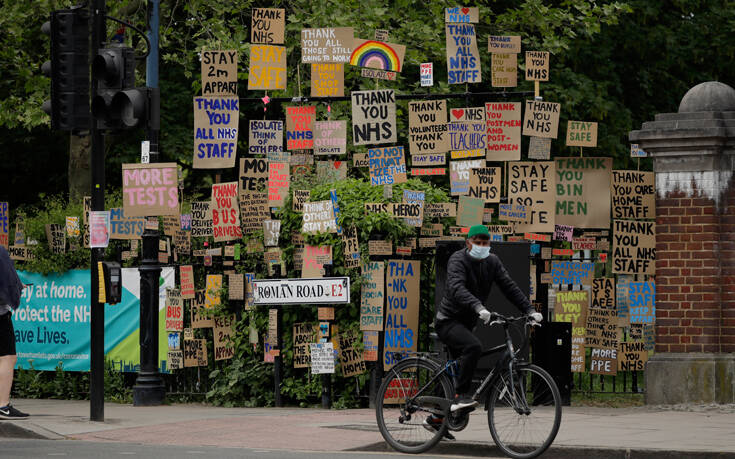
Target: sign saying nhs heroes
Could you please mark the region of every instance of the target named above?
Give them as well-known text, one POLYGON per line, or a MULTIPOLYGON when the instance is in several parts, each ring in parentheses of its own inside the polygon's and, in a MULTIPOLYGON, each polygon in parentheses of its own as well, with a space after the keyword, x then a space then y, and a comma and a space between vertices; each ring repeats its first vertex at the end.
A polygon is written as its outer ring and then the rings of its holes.
POLYGON ((330 278, 288 279, 262 279, 253 281, 254 305, 283 304, 297 304, 350 303, 350 277, 328 277, 330 278))

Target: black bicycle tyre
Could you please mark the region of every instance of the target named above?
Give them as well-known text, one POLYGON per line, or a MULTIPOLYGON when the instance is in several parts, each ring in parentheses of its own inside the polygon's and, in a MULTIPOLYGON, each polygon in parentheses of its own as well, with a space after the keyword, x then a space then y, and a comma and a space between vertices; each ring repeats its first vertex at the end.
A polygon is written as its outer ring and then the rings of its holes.
MULTIPOLYGON (((543 403, 545 399, 549 399, 553 405, 553 422, 545 440, 529 451, 519 451, 520 445, 507 442, 498 430, 496 420, 499 415, 497 411, 500 397, 505 386, 503 380, 508 378, 509 372, 504 372, 504 376, 496 379, 489 394, 488 413, 488 421, 491 434, 494 441, 501 451, 508 456, 515 459, 529 459, 537 457, 546 451, 554 440, 560 427, 562 410, 561 405, 561 397, 557 386, 550 375, 543 369, 533 364, 525 364, 514 369, 516 373, 526 375, 524 381, 528 392, 528 383, 539 384, 532 392, 535 398, 529 405, 534 413, 538 411, 538 404, 543 403)), ((529 415, 522 415, 517 413, 511 408, 506 408, 504 412, 515 416, 517 420, 515 427, 521 428, 521 421, 531 419, 529 415)), ((550 404, 544 402, 543 406, 551 408, 550 404)))
MULTIPOLYGON (((384 401, 391 382, 404 373, 420 375, 419 370, 423 370, 433 375, 442 369, 438 364, 430 360, 422 358, 409 358, 403 360, 387 371, 385 376, 377 393, 375 403, 377 423, 381 434, 388 444, 397 451, 404 453, 418 454, 427 451, 438 443, 447 431, 447 424, 446 420, 433 436, 415 445, 402 442, 391 433, 392 429, 387 426, 384 414, 384 401)), ((447 375, 439 375, 437 388, 441 388, 444 394, 430 394, 444 398, 452 398, 453 386, 447 375)), ((414 420, 410 425, 422 430, 426 436, 431 433, 426 430, 414 420)))

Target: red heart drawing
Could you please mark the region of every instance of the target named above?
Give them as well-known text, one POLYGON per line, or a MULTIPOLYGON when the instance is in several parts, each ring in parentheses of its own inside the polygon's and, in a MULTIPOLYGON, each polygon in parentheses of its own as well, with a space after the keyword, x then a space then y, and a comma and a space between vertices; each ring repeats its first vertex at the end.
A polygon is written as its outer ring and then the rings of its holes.
POLYGON ((469 10, 469 8, 467 7, 463 7, 462 10, 463 14, 468 14, 469 10))
POLYGON ((464 114, 464 109, 452 109, 451 112, 453 116, 457 119, 461 119, 464 114))
POLYGON ((335 169, 339 169, 341 164, 342 164, 342 161, 335 161, 334 163, 334 167, 335 169))

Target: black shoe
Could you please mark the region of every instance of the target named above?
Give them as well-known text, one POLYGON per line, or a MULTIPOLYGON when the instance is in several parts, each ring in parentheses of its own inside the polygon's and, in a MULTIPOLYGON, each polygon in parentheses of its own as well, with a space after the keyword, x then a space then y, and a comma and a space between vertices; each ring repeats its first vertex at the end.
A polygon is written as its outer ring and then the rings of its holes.
POLYGON ((7 407, 0 408, 0 419, 11 420, 16 420, 27 419, 30 415, 20 411, 16 409, 11 405, 5 406, 7 407))
POLYGON ((478 402, 470 397, 464 396, 456 396, 450 408, 450 412, 454 412, 458 410, 463 410, 473 408, 478 405, 478 402))
MULTIPOLYGON (((423 420, 422 426, 427 430, 431 432, 436 433, 441 427, 443 422, 443 418, 435 417, 434 415, 430 415, 430 416, 423 420)), ((449 431, 445 431, 444 438, 448 440, 457 440, 449 431)))

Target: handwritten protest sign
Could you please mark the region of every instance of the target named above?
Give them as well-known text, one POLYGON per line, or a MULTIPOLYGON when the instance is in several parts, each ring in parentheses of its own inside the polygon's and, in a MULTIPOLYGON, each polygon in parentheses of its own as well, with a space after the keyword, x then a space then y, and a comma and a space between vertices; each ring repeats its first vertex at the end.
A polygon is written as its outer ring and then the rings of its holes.
POLYGON ((191 224, 191 237, 208 237, 213 235, 213 231, 211 201, 193 201, 191 204, 191 213, 192 217, 191 224))
POLYGON ((631 282, 628 284, 629 304, 629 315, 631 324, 639 323, 646 324, 655 324, 655 283, 651 281, 646 282, 631 282))
POLYGON ((208 309, 221 304, 221 293, 223 282, 223 275, 208 274, 206 277, 205 300, 205 307, 208 309))
MULTIPOLYGON (((72 238, 78 238, 80 235, 80 228, 79 217, 75 216, 67 216, 65 220, 65 229, 67 237, 72 238)), ((0 227, 2 224, 0 221, 0 227)))
POLYGON ((572 241, 573 232, 574 228, 573 226, 565 225, 555 224, 553 240, 566 241, 572 241))
POLYGON ((241 300, 245 299, 245 286, 244 275, 236 273, 232 274, 232 273, 228 275, 228 299, 233 300, 241 300))
POLYGON ((430 62, 426 63, 420 63, 420 79, 422 87, 429 87, 433 86, 433 63, 430 62))
POLYGON ((551 138, 545 138, 532 136, 529 138, 528 155, 528 159, 545 160, 550 159, 550 154, 551 138))
POLYGON ((190 301, 190 308, 191 328, 209 328, 213 326, 213 322, 206 307, 206 290, 202 289, 203 290, 196 290, 194 299, 190 301))
POLYGON ((592 297, 591 308, 615 309, 615 280, 612 278, 597 278, 593 280, 592 297))
POLYGON ((379 262, 370 261, 363 265, 361 273, 363 282, 361 288, 360 329, 382 331, 384 316, 383 310, 385 285, 384 284, 385 275, 384 262, 379 262))
POLYGON ((407 182, 405 158, 403 146, 393 146, 391 147, 368 149, 369 170, 371 186, 403 183, 407 182))
POLYGON ((346 180, 347 174, 347 161, 331 161, 316 161, 316 175, 318 183, 331 183, 346 180))
POLYGON ((339 334, 340 363, 343 377, 349 377, 365 373, 367 371, 364 359, 362 353, 357 351, 355 343, 357 342, 357 337, 352 334, 339 334))
POLYGON ((280 220, 275 220, 267 219, 263 221, 264 246, 269 247, 278 246, 278 242, 280 234, 281 222, 280 220))
POLYGON ((153 164, 122 164, 123 197, 123 207, 127 216, 131 217, 142 216, 179 215, 177 168, 176 163, 157 163, 153 164))
POLYGON ((212 184, 212 198, 211 202, 212 210, 212 216, 213 234, 215 242, 217 242, 242 239, 242 234, 240 223, 238 201, 238 191, 237 182, 227 182, 229 183, 212 184))
POLYGON ((555 212, 556 192, 555 168, 553 162, 515 162, 509 164, 509 203, 523 205, 530 210, 530 223, 516 226, 517 232, 553 232, 555 224, 555 212))
POLYGON ((48 245, 51 252, 55 254, 61 254, 65 253, 66 245, 66 235, 64 226, 57 224, 46 224, 45 229, 48 245))
POLYGON ((7 249, 9 246, 9 235, 10 231, 9 214, 9 206, 8 202, 0 202, 0 244, 7 249))
POLYGON ((566 146, 593 147, 597 147, 597 131, 598 123, 594 122, 574 121, 569 120, 567 125, 566 146))
POLYGON ((230 359, 234 356, 234 344, 232 340, 234 333, 235 314, 213 317, 214 328, 213 326, 214 345, 213 350, 215 361, 230 359))
POLYGON ((304 203, 309 201, 310 197, 310 190, 293 190, 292 203, 292 210, 295 212, 303 212, 303 207, 304 203))
POLYGON ((585 373, 585 361, 586 355, 584 343, 585 342, 585 338, 584 334, 580 335, 572 335, 571 356, 571 372, 576 373, 585 373))
POLYGON ((612 167, 612 158, 577 157, 555 158, 556 172, 556 223, 569 225, 580 228, 608 228, 610 224, 610 187, 600 185, 610 183, 612 167))
POLYGON ((655 197, 654 172, 629 171, 625 170, 612 170, 612 208, 613 218, 618 219, 646 219, 655 218, 655 197))
POLYGON ((483 199, 485 203, 495 203, 500 202, 501 169, 498 167, 492 167, 490 168, 479 168, 471 170, 468 194, 469 197, 483 199))
POLYGON ((417 204, 421 206, 420 212, 420 216, 416 218, 405 218, 404 223, 409 226, 417 227, 421 227, 423 223, 423 208, 425 201, 425 192, 419 191, 407 190, 403 189, 403 198, 402 202, 410 204, 417 204))
POLYGON ((334 344, 330 342, 324 343, 310 343, 311 363, 311 374, 331 374, 335 372, 334 344))
POLYGON ((141 217, 130 217, 126 215, 123 208, 110 208, 110 224, 111 230, 110 235, 110 239, 121 239, 125 240, 140 239, 145 229, 145 218, 141 217))
POLYGON ((618 273, 655 275, 656 240, 655 231, 655 222, 649 221, 617 220, 613 220, 613 272, 618 273))
POLYGON ((166 307, 165 326, 167 331, 183 331, 183 300, 180 291, 177 289, 166 289, 166 307))
POLYGON ((479 7, 453 7, 451 8, 445 8, 445 23, 475 23, 479 22, 479 7))
POLYGON ((289 192, 290 180, 289 167, 287 163, 268 162, 269 172, 267 186, 268 184, 268 205, 271 207, 281 207, 284 203, 289 192))
POLYGON ((395 92, 390 90, 356 91, 351 92, 353 141, 353 145, 370 145, 392 143, 396 142, 397 137, 396 128, 396 115, 395 92))
POLYGON ((314 155, 339 155, 346 154, 347 150, 346 139, 346 121, 342 120, 335 120, 331 121, 316 121, 313 125, 313 129, 314 155))
POLYGON ((617 361, 617 349, 608 349, 592 348, 590 356, 590 374, 611 375, 616 375, 618 366, 617 361))
POLYGON ((467 196, 460 196, 459 199, 457 215, 457 225, 467 227, 483 223, 482 222, 483 213, 485 200, 484 199, 474 198, 467 196))
POLYGON ((493 53, 491 56, 491 83, 492 87, 517 87, 517 54, 513 53, 493 53))
POLYGON ((89 244, 88 244, 90 248, 103 247, 107 247, 109 244, 111 233, 110 211, 90 211, 88 218, 89 226, 88 224, 89 244))
POLYGON ((181 265, 179 268, 180 288, 180 292, 182 299, 191 299, 195 298, 195 293, 194 280, 193 269, 192 265, 181 265))
POLYGON ((226 95, 237 96, 237 84, 238 54, 237 50, 203 50, 201 53, 201 70, 202 96, 217 96, 226 95))
MULTIPOLYGON (((193 168, 211 169, 216 168, 230 168, 234 166, 236 157, 239 120, 239 99, 235 97, 220 96, 222 97, 194 97, 194 147, 193 168)), ((154 163, 150 165, 156 167, 154 163)))
POLYGON ((470 177, 471 170, 484 167, 485 163, 485 159, 477 159, 479 160, 456 161, 450 161, 450 191, 452 196, 465 195, 469 193, 470 177))
POLYGON ((617 355, 618 359, 618 371, 643 371, 648 358, 648 353, 643 342, 620 342, 617 355))
MULTIPOLYGON (((249 154, 265 154, 269 160, 279 161, 284 159, 283 140, 283 121, 263 120, 251 120, 249 123, 249 137, 248 150, 249 154)), ((244 159, 242 157, 241 164, 244 159)))
POLYGON ((356 268, 360 266, 360 257, 359 242, 357 233, 357 229, 354 225, 345 229, 342 238, 344 245, 344 268, 356 268))
POLYGON ((188 340, 184 339, 183 342, 184 367, 206 367, 208 364, 206 339, 192 339, 188 340))
POLYGON ((311 63, 311 97, 344 97, 344 64, 340 63, 311 63))
POLYGON ((319 278, 324 276, 324 264, 332 264, 332 246, 315 246, 307 245, 304 247, 303 258, 303 263, 301 275, 302 278, 319 278))
POLYGON ((591 285, 594 274, 594 263, 590 262, 570 261, 552 261, 551 269, 552 281, 553 284, 571 285, 591 285))
POLYGON ((420 261, 397 260, 390 260, 386 268, 386 314, 385 323, 383 364, 385 370, 390 369, 397 361, 394 354, 416 351, 417 347, 418 327, 418 311, 420 296, 419 286, 421 271, 420 261))
POLYGON ((453 122, 448 124, 449 147, 451 151, 451 159, 466 157, 480 157, 485 156, 486 141, 487 139, 485 122, 479 121, 467 121, 463 122, 453 122))
POLYGON ((248 80, 248 90, 267 90, 286 89, 287 78, 286 69, 286 58, 287 52, 284 46, 252 44, 250 48, 250 64, 248 80))
POLYGON ((356 38, 353 41, 353 49, 350 58, 350 65, 368 68, 389 73, 401 72, 405 53, 405 46, 393 43, 388 43, 376 40, 367 40, 356 38))
POLYGON ((424 207, 424 211, 426 216, 431 217, 456 217, 456 203, 451 202, 449 203, 426 203, 424 207))
POLYGON ((521 159, 521 103, 485 103, 485 109, 486 129, 487 139, 486 144, 488 161, 516 161, 521 159))
POLYGON ((516 54, 521 52, 521 38, 518 34, 513 36, 488 36, 488 52, 493 53, 514 53, 516 54))
POLYGON ((585 346, 603 349, 617 349, 619 340, 619 331, 617 317, 615 309, 589 308, 586 321, 586 329, 585 346))
POLYGON ((306 29, 301 29, 301 62, 304 63, 344 63, 349 62, 353 51, 354 31, 352 27, 343 27, 341 28, 328 28, 306 29))
POLYGON ((183 354, 183 350, 174 350, 167 352, 167 358, 166 363, 167 369, 171 370, 175 370, 184 368, 183 354))
POLYGON ((317 234, 321 232, 327 232, 336 233, 337 229, 331 200, 325 200, 313 202, 305 202, 303 206, 303 219, 301 232, 305 234, 317 234))
POLYGON ((447 132, 447 106, 445 100, 427 100, 425 101, 409 101, 408 105, 409 111, 409 150, 412 155, 424 153, 443 153, 449 150, 449 138, 447 132))
POLYGON ((262 222, 270 217, 270 211, 268 199, 268 193, 251 193, 241 194, 239 198, 240 204, 240 214, 242 231, 246 234, 251 234, 262 229, 262 222))
POLYGON ((441 165, 446 164, 446 153, 437 153, 435 154, 423 154, 411 155, 410 159, 411 159, 412 166, 428 166, 441 165))
POLYGON ((448 84, 478 83, 482 81, 481 76, 481 62, 477 44, 477 38, 474 25, 470 24, 445 24, 448 80, 448 84))
POLYGON ((313 149, 313 126, 316 116, 316 105, 305 105, 303 106, 286 106, 286 137, 288 150, 298 150, 313 149))
POLYGON ((616 294, 616 308, 619 325, 624 327, 630 325, 629 312, 629 305, 630 301, 629 296, 629 285, 633 280, 633 275, 618 274, 615 290, 616 294))
POLYGON ((376 362, 378 361, 379 331, 363 331, 363 357, 365 361, 376 362))
POLYGON ((253 8, 251 22, 251 43, 256 44, 284 44, 285 20, 285 9, 271 8, 253 8))
POLYGON ((523 123, 523 135, 556 139, 558 134, 558 128, 560 112, 560 104, 556 103, 532 100, 527 100, 525 106, 525 113, 523 123))
POLYGON ((293 328, 293 362, 294 368, 307 368, 310 366, 311 356, 309 350, 309 344, 315 342, 316 339, 314 325, 310 323, 294 323, 293 328))
POLYGON ((588 311, 589 297, 589 292, 585 290, 580 290, 576 291, 556 291, 555 316, 555 320, 561 322, 571 322, 573 328, 580 328, 584 329, 586 325, 586 319, 588 311))
POLYGON ((525 55, 526 65, 526 81, 549 81, 549 52, 537 51, 526 51, 525 55))

